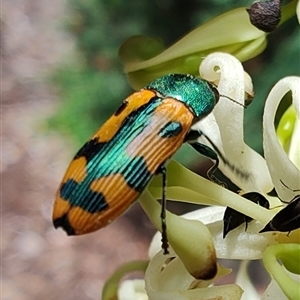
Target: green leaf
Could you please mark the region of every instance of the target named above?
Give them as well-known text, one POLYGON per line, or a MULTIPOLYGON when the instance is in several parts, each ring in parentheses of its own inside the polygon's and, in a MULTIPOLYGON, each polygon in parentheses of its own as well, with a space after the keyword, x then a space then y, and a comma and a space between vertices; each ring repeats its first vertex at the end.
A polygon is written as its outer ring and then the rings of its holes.
MULTIPOLYGON (((120 48, 119 55, 130 83, 133 88, 137 90, 143 87, 156 78, 169 73, 188 73, 194 75, 199 74, 198 69, 200 64, 204 57, 213 52, 225 52, 233 55, 241 61, 246 61, 260 54, 265 48, 267 43, 266 38, 267 34, 259 30, 251 24, 245 8, 239 8, 221 15, 213 19, 191 31, 177 42, 166 49, 164 44, 159 40, 144 36, 134 36, 128 39, 120 48)), ((290 18, 295 14, 296 1, 293 1, 282 8, 282 19, 281 24, 290 18)))
POLYGON ((141 36, 129 38, 121 47, 119 53, 125 72, 128 73, 129 79, 132 86, 137 89, 142 87, 157 77, 170 72, 197 74, 199 65, 203 58, 211 52, 220 51, 234 54, 238 59, 243 60, 250 59, 262 51, 266 45, 265 40, 266 34, 252 26, 250 22, 245 8, 239 8, 219 16, 190 32, 176 43, 165 50, 161 42, 151 38, 141 36))

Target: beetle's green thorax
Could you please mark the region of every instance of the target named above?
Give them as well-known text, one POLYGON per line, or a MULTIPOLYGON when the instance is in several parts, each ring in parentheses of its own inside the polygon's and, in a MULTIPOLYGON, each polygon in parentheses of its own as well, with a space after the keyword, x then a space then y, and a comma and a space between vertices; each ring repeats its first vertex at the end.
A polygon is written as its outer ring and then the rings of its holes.
POLYGON ((171 97, 176 99, 182 102, 188 106, 191 110, 197 119, 201 119, 210 113, 213 109, 219 99, 219 94, 216 88, 206 81, 202 79, 195 77, 191 75, 177 74, 170 74, 157 79, 148 85, 146 89, 154 90, 160 93, 165 97, 171 97))

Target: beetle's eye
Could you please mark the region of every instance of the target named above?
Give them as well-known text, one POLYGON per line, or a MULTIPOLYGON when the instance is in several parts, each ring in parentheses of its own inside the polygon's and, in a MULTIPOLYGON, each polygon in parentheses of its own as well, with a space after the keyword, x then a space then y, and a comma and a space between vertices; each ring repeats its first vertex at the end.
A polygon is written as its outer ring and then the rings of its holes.
POLYGON ((218 103, 219 99, 220 99, 220 95, 218 89, 216 87, 212 86, 211 87, 213 92, 215 96, 216 103, 218 103))
POLYGON ((220 98, 220 94, 216 86, 211 82, 207 81, 208 84, 210 88, 214 94, 215 101, 217 104, 220 98))

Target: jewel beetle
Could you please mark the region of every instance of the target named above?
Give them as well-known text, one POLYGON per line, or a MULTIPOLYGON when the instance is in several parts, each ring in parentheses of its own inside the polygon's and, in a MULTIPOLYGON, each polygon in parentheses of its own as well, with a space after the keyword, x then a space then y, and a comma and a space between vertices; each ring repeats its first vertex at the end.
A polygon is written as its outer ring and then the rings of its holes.
MULTIPOLYGON (((72 160, 64 176, 61 184, 57 192, 53 208, 53 223, 55 228, 62 227, 68 235, 80 235, 95 231, 107 225, 119 216, 139 197, 154 175, 163 174, 163 191, 166 185, 166 175, 165 164, 180 147, 185 142, 189 142, 193 145, 198 145, 195 149, 202 154, 218 162, 217 154, 210 148, 194 141, 195 133, 191 134, 191 126, 212 112, 220 96, 215 86, 204 80, 191 75, 175 74, 169 74, 157 79, 144 88, 125 99, 116 111, 92 137, 85 143, 72 160), (193 137, 193 141, 188 140, 190 133, 193 137)), ((164 252, 168 253, 167 247, 166 228, 164 217, 164 211, 162 211, 163 246, 164 252)), ((165 196, 163 192, 163 210, 165 207, 165 196)))

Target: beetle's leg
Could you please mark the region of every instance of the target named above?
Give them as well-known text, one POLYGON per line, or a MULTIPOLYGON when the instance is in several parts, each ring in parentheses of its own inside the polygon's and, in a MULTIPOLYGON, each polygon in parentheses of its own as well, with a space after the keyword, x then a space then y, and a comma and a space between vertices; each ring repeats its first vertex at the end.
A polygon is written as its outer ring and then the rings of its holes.
MULTIPOLYGON (((215 166, 214 166, 208 171, 214 173, 218 167, 219 163, 219 159, 233 172, 240 177, 244 179, 248 179, 250 176, 250 174, 238 168, 229 161, 218 148, 213 142, 204 132, 200 131, 190 131, 186 137, 184 141, 190 143, 197 151, 203 155, 204 155, 211 159, 216 160, 215 166), (204 146, 206 146, 202 144, 196 141, 201 136, 205 137, 208 142, 210 143, 211 147, 211 148, 207 146, 206 147, 210 150, 206 150, 196 149, 194 146, 196 143, 204 146), (216 155, 217 159, 214 159, 216 155)), ((204 148, 202 147, 197 147, 200 148, 204 148)))
POLYGON ((219 159, 217 153, 209 147, 203 144, 196 142, 192 142, 191 145, 196 151, 205 156, 215 161, 215 162, 211 168, 207 171, 207 177, 212 181, 224 187, 226 187, 226 184, 219 180, 214 174, 217 170, 219 165, 219 159))
POLYGON ((209 147, 201 143, 197 142, 197 139, 202 135, 207 136, 201 131, 190 131, 186 137, 185 138, 185 142, 188 142, 196 151, 205 156, 215 161, 214 165, 207 171, 207 175, 210 180, 222 186, 226 187, 225 183, 224 183, 217 179, 215 175, 214 174, 218 168, 219 164, 219 160, 217 152, 212 149, 209 147))
POLYGON ((162 191, 161 210, 161 216, 162 236, 162 247, 164 251, 164 254, 169 254, 168 247, 169 246, 168 242, 167 233, 166 214, 166 187, 167 181, 166 168, 163 164, 158 170, 158 174, 159 172, 162 176, 162 191))

